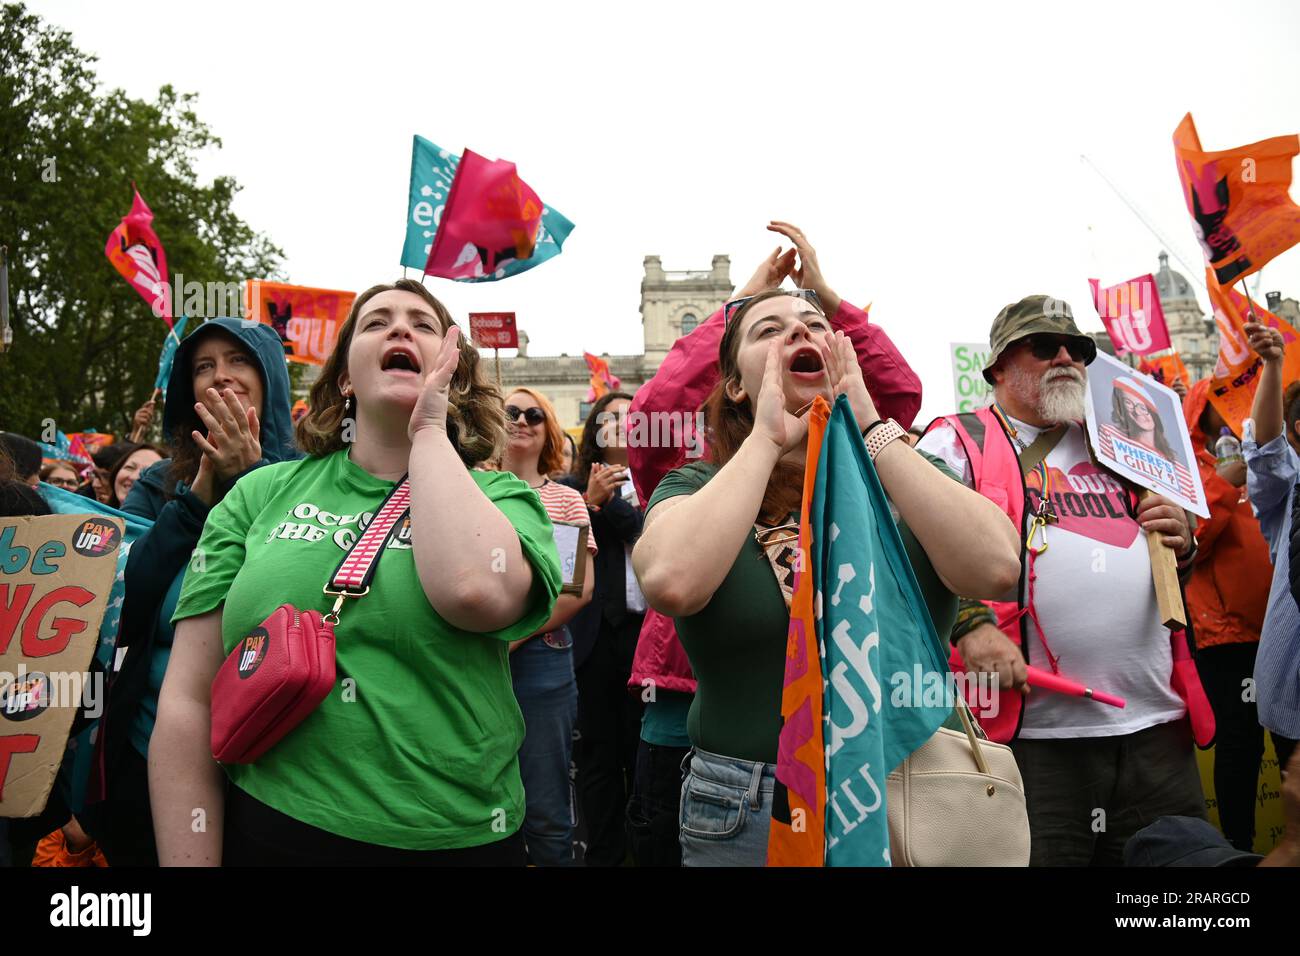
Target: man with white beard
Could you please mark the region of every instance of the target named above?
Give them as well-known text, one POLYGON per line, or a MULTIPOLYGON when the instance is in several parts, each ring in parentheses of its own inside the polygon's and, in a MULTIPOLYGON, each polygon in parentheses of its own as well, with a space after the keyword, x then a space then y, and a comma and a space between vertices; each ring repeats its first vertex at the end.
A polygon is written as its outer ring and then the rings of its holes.
POLYGON ((1092 460, 1083 425, 1087 365, 1096 357, 1096 344, 1077 329, 1067 302, 1036 294, 1004 308, 993 322, 986 376, 996 399, 988 409, 937 419, 916 447, 1001 507, 1022 534, 1022 576, 1017 590, 992 603, 964 600, 952 636, 955 668, 986 675, 1000 686, 992 707, 976 712, 992 740, 1011 744, 1023 776, 1031 830, 1031 865, 1122 865, 1124 842, 1145 824, 1165 814, 1205 817, 1205 808, 1183 696, 1202 691, 1174 687, 1171 635, 1159 616, 1145 531, 1154 529, 1177 557, 1180 574, 1190 570, 1197 548, 1184 510, 1155 494, 1142 499, 1092 460), (1027 665, 1126 699, 1124 709, 1027 685, 1027 665))

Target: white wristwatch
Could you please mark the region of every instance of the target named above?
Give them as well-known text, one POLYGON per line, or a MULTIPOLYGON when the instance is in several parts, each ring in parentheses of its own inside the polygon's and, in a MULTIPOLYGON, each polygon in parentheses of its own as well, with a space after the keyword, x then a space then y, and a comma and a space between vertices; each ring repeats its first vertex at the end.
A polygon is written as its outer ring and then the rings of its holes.
POLYGON ((867 449, 873 462, 880 452, 886 445, 895 440, 906 437, 906 432, 893 418, 869 428, 865 437, 867 449))

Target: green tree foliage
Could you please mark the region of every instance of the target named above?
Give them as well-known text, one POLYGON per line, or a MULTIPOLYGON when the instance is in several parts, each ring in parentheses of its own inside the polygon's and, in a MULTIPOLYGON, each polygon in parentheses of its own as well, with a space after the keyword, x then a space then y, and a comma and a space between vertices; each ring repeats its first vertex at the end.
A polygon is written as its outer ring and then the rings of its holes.
POLYGON ((238 282, 248 278, 275 278, 284 253, 233 214, 232 202, 239 188, 233 178, 219 177, 206 186, 198 182, 194 166, 200 152, 221 143, 194 111, 196 97, 163 86, 154 102, 131 99, 121 89, 102 90, 93 69, 95 58, 76 49, 69 33, 44 22, 20 4, 6 4, 0 12, 0 241, 9 248, 12 348, 0 354, 0 428, 38 437, 45 418, 67 433, 92 428, 126 436, 132 412, 150 396, 166 328, 142 297, 121 278, 103 253, 108 234, 131 208, 133 181, 154 212, 153 226, 165 249, 171 274, 183 273, 186 282, 238 282))

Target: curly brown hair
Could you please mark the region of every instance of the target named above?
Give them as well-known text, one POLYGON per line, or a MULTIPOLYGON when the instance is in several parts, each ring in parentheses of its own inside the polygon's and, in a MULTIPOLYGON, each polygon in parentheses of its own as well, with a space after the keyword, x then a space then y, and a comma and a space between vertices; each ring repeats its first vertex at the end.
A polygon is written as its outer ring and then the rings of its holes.
MULTIPOLYGON (((790 293, 780 290, 769 290, 755 296, 740 309, 727 325, 719 346, 720 380, 704 402, 710 460, 720 469, 736 454, 754 427, 753 412, 748 401, 736 401, 727 396, 727 385, 742 383, 738 363, 739 331, 748 312, 756 305, 768 299, 790 293)), ((760 508, 759 519, 761 523, 772 525, 785 522, 791 513, 798 513, 802 498, 804 471, 803 466, 779 460, 768 482, 760 508)), ((825 314, 818 303, 808 302, 820 314, 825 314)))
MULTIPOLYGON (((419 296, 430 308, 437 319, 440 333, 445 335, 455 322, 447 308, 418 281, 404 278, 393 283, 374 285, 357 297, 339 333, 334 350, 327 359, 310 391, 308 402, 310 409, 295 425, 296 442, 303 451, 312 456, 323 456, 343 448, 344 397, 339 386, 340 376, 347 371, 347 357, 357 320, 367 302, 385 291, 403 291, 419 296)), ((448 435, 466 467, 497 458, 505 443, 505 423, 502 397, 498 388, 489 382, 481 366, 477 349, 463 335, 458 343, 460 357, 451 381, 447 418, 448 435)))

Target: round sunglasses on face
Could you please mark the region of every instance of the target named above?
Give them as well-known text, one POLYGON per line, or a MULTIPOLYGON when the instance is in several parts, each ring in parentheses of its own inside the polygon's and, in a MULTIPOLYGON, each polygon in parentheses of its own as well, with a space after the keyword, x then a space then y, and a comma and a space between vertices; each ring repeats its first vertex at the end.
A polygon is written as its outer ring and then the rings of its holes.
POLYGON ((524 416, 526 423, 531 426, 541 425, 545 420, 545 414, 542 409, 534 406, 526 409, 521 409, 512 405, 506 405, 504 409, 507 421, 511 423, 516 422, 520 415, 524 416))

